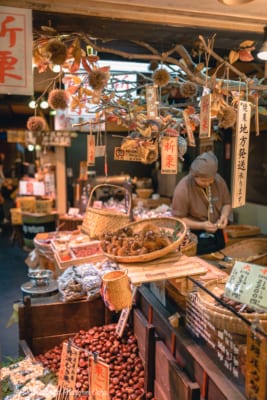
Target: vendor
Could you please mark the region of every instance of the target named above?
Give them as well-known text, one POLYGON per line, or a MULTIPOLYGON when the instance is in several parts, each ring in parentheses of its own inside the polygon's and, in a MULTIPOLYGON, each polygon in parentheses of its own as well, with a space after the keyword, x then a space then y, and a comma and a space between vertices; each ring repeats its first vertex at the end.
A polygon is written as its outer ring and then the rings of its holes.
POLYGON ((228 225, 228 219, 232 209, 231 204, 231 197, 225 180, 217 173, 218 165, 218 161, 214 153, 209 151, 197 156, 191 165, 189 173, 179 181, 174 191, 172 203, 172 212, 173 216, 183 219, 189 229, 198 236, 197 254, 205 254, 215 252, 224 248, 225 244, 223 229, 228 225))

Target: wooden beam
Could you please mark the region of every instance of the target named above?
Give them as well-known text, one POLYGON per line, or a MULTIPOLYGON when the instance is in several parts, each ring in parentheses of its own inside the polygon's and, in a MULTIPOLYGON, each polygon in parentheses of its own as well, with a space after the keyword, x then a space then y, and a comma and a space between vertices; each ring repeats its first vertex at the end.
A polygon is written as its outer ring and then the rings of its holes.
POLYGON ((105 1, 99 0, 79 0, 79 2, 74 2, 70 0, 52 0, 48 2, 44 2, 44 0, 2 0, 0 5, 5 6, 31 9, 40 11, 61 13, 76 14, 108 18, 134 21, 156 23, 184 27, 191 27, 193 26, 204 29, 208 26, 215 29, 223 29, 233 31, 239 31, 255 33, 256 32, 262 35, 266 21, 265 19, 253 18, 252 15, 237 14, 233 15, 219 13, 217 10, 211 7, 210 11, 195 9, 191 5, 191 9, 180 9, 175 4, 171 5, 162 5, 162 1, 156 0, 144 5, 139 2, 119 1, 109 0, 105 1))

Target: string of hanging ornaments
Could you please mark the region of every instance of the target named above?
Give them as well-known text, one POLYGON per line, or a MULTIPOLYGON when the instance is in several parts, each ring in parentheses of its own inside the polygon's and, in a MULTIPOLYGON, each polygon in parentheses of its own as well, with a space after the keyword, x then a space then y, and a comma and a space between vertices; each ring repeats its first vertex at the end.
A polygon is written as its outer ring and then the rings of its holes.
MULTIPOLYGON (((69 109, 79 115, 89 106, 93 104, 97 119, 89 122, 97 124, 111 122, 127 128, 129 134, 122 146, 139 146, 143 149, 153 148, 151 163, 157 159, 161 138, 165 136, 174 136, 184 138, 188 145, 196 145, 188 137, 188 130, 192 133, 196 132, 200 122, 199 99, 206 90, 211 94, 211 112, 212 118, 220 128, 226 129, 234 126, 236 122, 237 104, 239 100, 249 100, 254 108, 254 112, 261 112, 261 107, 255 107, 267 87, 259 78, 250 78, 234 66, 236 61, 251 62, 254 58, 255 42, 248 40, 241 43, 238 49, 231 50, 227 59, 221 58, 214 50, 215 35, 206 41, 201 34, 193 51, 198 52, 201 59, 196 65, 190 53, 183 45, 177 44, 164 52, 160 52, 148 43, 134 41, 143 51, 139 53, 130 53, 111 47, 106 48, 102 39, 93 39, 83 33, 59 34, 51 27, 42 27, 42 32, 35 37, 33 48, 33 57, 34 63, 40 74, 58 64, 60 72, 50 81, 41 97, 48 94, 48 106, 54 110, 64 110, 69 109), (110 65, 100 66, 99 53, 119 56, 125 59, 149 62, 149 73, 136 72, 136 82, 126 82, 119 73, 110 72, 110 65), (153 116, 148 116, 148 100, 147 87, 153 87, 156 92, 157 102, 157 113, 153 116), (208 75, 209 65, 211 57, 218 63, 212 76, 208 75), (180 102, 171 102, 171 94, 175 90, 180 102), (229 72, 237 76, 236 80, 229 80, 229 72), (118 86, 128 86, 125 90, 118 92, 118 86), (71 80, 71 85, 66 84, 71 80)), ((36 132, 46 130, 47 126, 45 119, 37 114, 37 108, 35 108, 35 114, 27 120, 27 129, 36 132)), ((79 125, 89 124, 88 120, 79 125)))

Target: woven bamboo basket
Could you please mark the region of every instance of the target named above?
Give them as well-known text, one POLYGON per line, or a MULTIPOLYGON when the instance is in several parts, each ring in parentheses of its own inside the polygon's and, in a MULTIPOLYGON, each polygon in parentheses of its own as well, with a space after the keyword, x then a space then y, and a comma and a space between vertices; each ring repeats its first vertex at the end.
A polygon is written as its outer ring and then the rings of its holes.
MULTIPOLYGON (((200 305, 205 311, 208 316, 210 321, 217 329, 224 330, 224 329, 232 333, 243 335, 247 335, 248 325, 235 315, 229 310, 221 306, 216 305, 216 300, 207 293, 200 289, 198 295, 200 305)), ((205 284, 206 289, 218 297, 224 292, 226 281, 225 279, 221 280, 212 280, 205 284)), ((252 322, 256 320, 260 323, 262 329, 265 331, 267 330, 267 313, 246 313, 244 311, 241 315, 249 321, 252 322)))
POLYGON ((189 238, 190 236, 190 240, 188 244, 182 245, 179 246, 179 249, 181 252, 183 254, 190 257, 195 256, 197 253, 197 235, 193 234, 195 233, 190 233, 189 238))
POLYGON ((251 238, 249 239, 243 239, 238 242, 228 246, 224 248, 221 252, 226 256, 231 257, 235 261, 253 262, 253 263, 261 265, 266 265, 267 257, 267 238, 251 238))
POLYGON ((132 206, 132 202, 131 195, 127 189, 123 187, 109 184, 104 184, 102 185, 96 185, 92 190, 88 202, 85 214, 81 228, 81 232, 88 234, 91 239, 99 239, 103 233, 108 231, 112 232, 130 223, 130 215, 132 206), (99 209, 92 206, 94 195, 98 189, 103 189, 106 188, 115 191, 124 191, 125 201, 126 213, 117 212, 113 210, 105 209, 99 209))
POLYGON ((129 278, 125 271, 115 270, 116 271, 111 271, 107 273, 102 276, 102 283, 101 292, 106 305, 107 305, 110 310, 119 311, 125 308, 130 308, 132 305, 132 293, 129 278))
POLYGON ((171 244, 159 250, 153 251, 152 252, 140 255, 124 256, 118 256, 108 253, 104 252, 105 255, 118 263, 135 263, 151 261, 164 256, 177 249, 182 242, 187 232, 185 223, 181 219, 170 217, 157 217, 153 218, 136 221, 126 225, 127 228, 131 228, 134 234, 141 232, 148 223, 154 225, 171 236, 175 234, 175 238, 171 244))

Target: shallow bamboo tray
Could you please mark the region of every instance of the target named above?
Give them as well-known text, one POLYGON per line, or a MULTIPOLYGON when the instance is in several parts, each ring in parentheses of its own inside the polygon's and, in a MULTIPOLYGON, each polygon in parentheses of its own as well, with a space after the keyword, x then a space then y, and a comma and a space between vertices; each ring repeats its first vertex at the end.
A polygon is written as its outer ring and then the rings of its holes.
POLYGON ((224 255, 233 258, 234 261, 239 261, 252 262, 261 265, 267 265, 267 238, 251 238, 249 239, 244 239, 232 245, 228 246, 221 251, 224 255))
POLYGON ((228 225, 225 229, 225 231, 229 237, 234 238, 242 237, 255 236, 260 234, 261 232, 260 228, 258 226, 246 225, 228 225))
POLYGON ((148 253, 142 255, 124 256, 116 256, 112 254, 104 252, 104 255, 109 258, 118 263, 140 263, 149 261, 157 259, 163 257, 168 254, 177 249, 183 241, 186 234, 186 227, 185 223, 181 220, 177 218, 169 217, 162 217, 158 218, 153 218, 132 222, 124 227, 129 227, 136 233, 140 232, 148 223, 156 226, 170 232, 171 235, 177 230, 177 239, 172 243, 164 248, 148 253))

